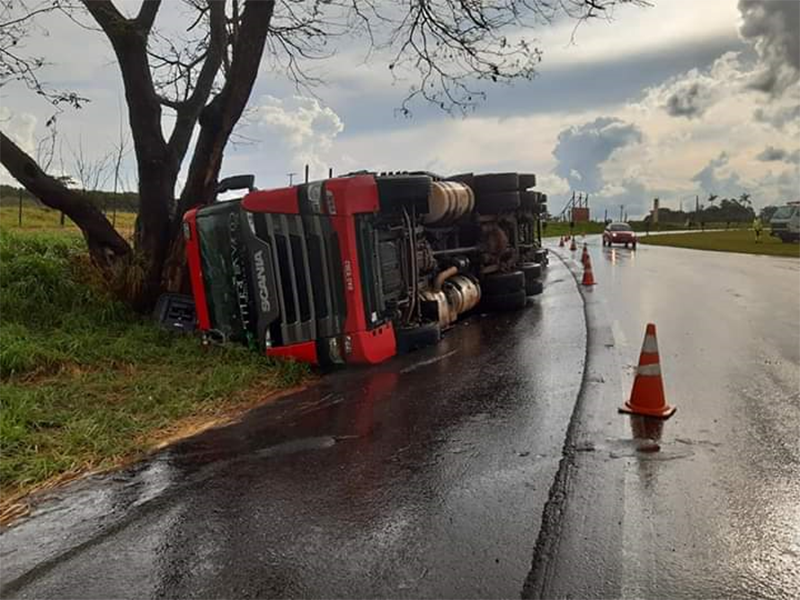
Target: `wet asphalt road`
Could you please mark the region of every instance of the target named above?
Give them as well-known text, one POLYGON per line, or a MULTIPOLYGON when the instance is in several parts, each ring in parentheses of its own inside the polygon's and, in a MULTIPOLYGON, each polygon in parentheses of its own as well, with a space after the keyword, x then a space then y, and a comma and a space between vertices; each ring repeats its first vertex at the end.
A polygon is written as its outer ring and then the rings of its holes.
MULTIPOLYGON (((587 239, 598 285, 586 292, 589 338, 587 381, 576 415, 576 425, 567 446, 566 500, 556 502, 560 518, 545 523, 537 558, 525 595, 551 597, 800 598, 800 264, 797 260, 642 246, 635 252, 623 248, 605 249, 595 236, 587 239), (667 400, 679 409, 665 424, 618 416, 613 411, 629 393, 647 321, 656 322, 667 400), (659 453, 637 451, 636 437, 658 439, 659 453)), ((557 249, 567 259, 573 254, 557 249)))
POLYGON ((522 312, 468 321, 449 333, 439 346, 394 360, 375 369, 333 374, 315 388, 253 412, 243 423, 187 440, 130 471, 73 486, 31 518, 0 536, 4 597, 206 597, 518 597, 528 572, 545 502, 559 462, 564 436, 580 386, 586 346, 583 306, 569 271, 557 260, 547 275, 547 291, 522 312))
POLYGON ((800 592, 800 263, 795 260, 640 246, 637 251, 601 249, 598 238, 588 238, 598 284, 580 296, 568 268, 578 269, 568 250, 552 261, 545 292, 523 313, 472 320, 451 332, 442 345, 371 370, 330 375, 317 387, 253 412, 240 424, 190 439, 127 471, 74 484, 40 507, 37 515, 0 534, 3 597, 520 597, 744 597, 797 598, 800 592), (627 398, 647 321, 656 322, 667 396, 679 412, 662 426, 616 414, 616 408, 627 398), (657 439, 658 453, 638 450, 653 443, 634 438, 657 439))

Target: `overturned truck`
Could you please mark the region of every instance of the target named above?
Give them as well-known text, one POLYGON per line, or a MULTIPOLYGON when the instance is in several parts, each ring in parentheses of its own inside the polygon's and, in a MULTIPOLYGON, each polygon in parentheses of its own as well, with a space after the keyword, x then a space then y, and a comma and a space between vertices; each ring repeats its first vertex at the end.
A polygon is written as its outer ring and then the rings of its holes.
POLYGON ((503 173, 478 175, 466 174, 445 178, 429 173, 357 173, 280 189, 254 190, 252 176, 238 176, 221 181, 219 190, 248 189, 242 198, 218 202, 188 212, 184 218, 184 232, 198 327, 208 342, 241 342, 260 352, 321 365, 378 363, 398 354, 435 343, 461 316, 475 310, 500 311, 524 309, 528 297, 542 292, 542 271, 547 263, 547 251, 542 249, 540 216, 546 211, 546 196, 532 189, 536 183, 534 174, 503 173))

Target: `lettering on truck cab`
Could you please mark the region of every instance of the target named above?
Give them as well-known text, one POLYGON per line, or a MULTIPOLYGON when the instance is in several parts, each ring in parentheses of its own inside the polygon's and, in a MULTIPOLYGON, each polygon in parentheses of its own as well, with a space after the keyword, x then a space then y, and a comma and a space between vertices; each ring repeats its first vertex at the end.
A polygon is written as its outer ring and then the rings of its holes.
POLYGON ((267 282, 265 261, 263 254, 263 250, 258 250, 254 255, 254 259, 261 310, 265 313, 270 311, 271 306, 267 282))

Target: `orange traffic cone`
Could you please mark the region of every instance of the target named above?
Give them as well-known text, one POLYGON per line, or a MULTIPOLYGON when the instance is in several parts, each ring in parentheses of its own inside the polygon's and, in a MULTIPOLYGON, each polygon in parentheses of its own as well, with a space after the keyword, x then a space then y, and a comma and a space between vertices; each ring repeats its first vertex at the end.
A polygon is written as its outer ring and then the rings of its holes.
POLYGON ((561 236, 560 239, 559 243, 559 247, 564 247, 565 245, 564 236, 561 236))
POLYGON ((583 248, 583 250, 581 260, 585 267, 589 258, 588 248, 586 243, 584 243, 583 248))
POLYGON ((676 408, 668 405, 665 398, 656 335, 656 326, 652 323, 647 325, 638 367, 630 398, 623 407, 619 408, 620 412, 667 419, 675 412, 676 408))
POLYGON ((574 238, 571 238, 570 249, 570 251, 576 251, 577 249, 576 243, 574 238))
POLYGON ((589 286, 595 285, 596 283, 594 279, 592 269, 591 260, 588 254, 586 256, 586 260, 584 263, 584 267, 585 267, 582 281, 582 285, 589 286))

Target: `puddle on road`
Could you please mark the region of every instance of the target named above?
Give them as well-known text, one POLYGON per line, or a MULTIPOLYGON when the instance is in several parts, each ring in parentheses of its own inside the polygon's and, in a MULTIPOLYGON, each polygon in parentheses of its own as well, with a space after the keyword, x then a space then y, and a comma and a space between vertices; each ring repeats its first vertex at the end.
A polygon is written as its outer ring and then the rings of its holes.
MULTIPOLYGON (((315 450, 326 449, 332 447, 337 443, 337 437, 333 436, 321 436, 316 437, 297 439, 264 448, 255 452, 254 455, 260 458, 269 457, 281 456, 309 450, 315 450)), ((338 439, 346 439, 358 436, 342 436, 338 439)))

